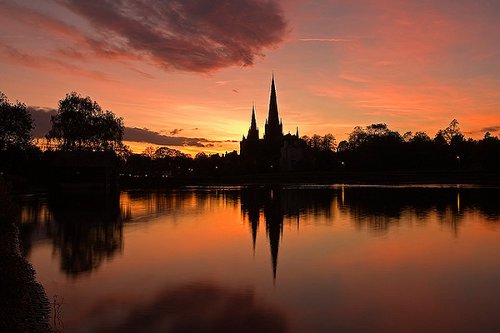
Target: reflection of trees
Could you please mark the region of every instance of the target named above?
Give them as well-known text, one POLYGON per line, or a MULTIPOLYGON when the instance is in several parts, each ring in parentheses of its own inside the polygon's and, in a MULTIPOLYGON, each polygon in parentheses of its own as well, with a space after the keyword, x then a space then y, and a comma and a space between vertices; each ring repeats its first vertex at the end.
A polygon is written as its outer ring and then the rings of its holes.
POLYGON ((23 235, 22 239, 23 251, 28 254, 32 240, 47 237, 51 239, 55 253, 61 256, 61 269, 70 276, 76 277, 83 273, 89 273, 98 268, 103 260, 112 258, 117 252, 121 252, 123 246, 122 225, 119 213, 118 198, 98 195, 88 196, 65 195, 60 197, 54 197, 47 203, 34 202, 24 205, 22 218, 23 222, 21 230, 23 235))
POLYGON ((191 213, 202 213, 211 207, 215 207, 222 204, 235 207, 238 204, 239 192, 232 188, 206 188, 181 189, 169 191, 133 191, 121 193, 120 200, 120 208, 123 221, 127 221, 132 219, 136 220, 145 217, 157 216, 167 214, 184 214, 188 211, 191 213))
POLYGON ((358 229, 366 228, 375 233, 387 232, 390 228, 401 224, 416 223, 426 223, 432 215, 439 223, 448 227, 456 235, 466 212, 473 212, 478 211, 485 216, 487 221, 498 222, 500 214, 500 191, 495 189, 402 187, 371 187, 343 186, 338 188, 299 189, 275 188, 242 188, 241 193, 241 207, 243 218, 248 219, 253 242, 254 252, 262 214, 265 221, 266 233, 269 241, 274 279, 277 270, 279 246, 283 231, 283 225, 287 220, 300 222, 300 216, 316 217, 321 216, 326 217, 328 222, 335 213, 336 206, 341 214, 348 215, 358 229))
POLYGON ((352 187, 345 189, 345 205, 341 205, 341 211, 350 213, 357 227, 366 226, 369 230, 379 232, 386 232, 391 226, 395 226, 401 223, 410 223, 415 220, 422 223, 428 220, 430 215, 434 213, 439 223, 449 226, 456 234, 464 218, 464 212, 478 211, 490 220, 497 220, 500 215, 500 208, 498 204, 500 197, 500 191, 492 189, 458 188, 420 188, 352 187))
POLYGON ((203 214, 210 210, 237 206, 240 201, 243 217, 248 220, 255 250, 259 228, 264 226, 269 243, 273 273, 277 271, 279 247, 282 240, 284 223, 298 223, 305 220, 315 223, 332 223, 339 214, 347 216, 358 229, 365 228, 373 232, 386 232, 393 226, 411 223, 425 223, 434 219, 457 234, 466 215, 479 212, 487 222, 498 223, 500 215, 500 189, 448 188, 394 188, 346 186, 334 188, 272 188, 266 187, 244 188, 204 188, 182 189, 165 192, 122 192, 119 205, 118 198, 72 196, 60 198, 53 198, 49 201, 35 199, 22 202, 21 227, 21 240, 23 253, 29 254, 32 242, 51 238, 55 254, 61 255, 61 270, 72 276, 93 271, 105 260, 111 258, 123 249, 122 221, 143 219, 150 222, 152 216, 167 214, 203 214))
POLYGON ((44 200, 30 200, 22 203, 20 222, 20 239, 21 251, 24 256, 28 256, 30 253, 34 242, 40 239, 46 239, 50 234, 51 229, 49 227, 52 221, 52 215, 46 201, 44 200))
POLYGON ((72 276, 77 276, 82 273, 94 271, 104 260, 112 258, 117 251, 121 252, 123 245, 122 227, 118 207, 118 198, 114 197, 93 198, 85 197, 58 198, 52 202, 52 210, 57 227, 52 237, 55 251, 61 254, 61 267, 63 271, 72 276))
MULTIPOLYGON (((180 211, 193 204, 196 200, 193 192, 183 191, 161 192, 139 191, 123 192, 120 197, 120 207, 122 219, 126 221, 133 219, 139 219, 145 217, 157 216, 166 213, 180 211)), ((203 208, 202 204, 199 209, 203 208)))

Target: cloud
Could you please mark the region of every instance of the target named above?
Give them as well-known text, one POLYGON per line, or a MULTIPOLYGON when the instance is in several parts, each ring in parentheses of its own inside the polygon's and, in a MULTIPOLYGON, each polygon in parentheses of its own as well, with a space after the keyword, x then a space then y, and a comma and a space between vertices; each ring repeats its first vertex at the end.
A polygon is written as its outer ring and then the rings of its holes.
POLYGON ((349 42, 353 40, 341 38, 301 38, 300 41, 309 42, 349 42))
MULTIPOLYGON (((124 136, 124 141, 143 142, 163 146, 172 146, 181 147, 185 146, 200 147, 208 147, 215 142, 236 142, 232 140, 216 141, 210 140, 203 138, 176 137, 164 135, 154 131, 145 128, 143 129, 132 127, 125 127, 124 136)), ((32 116, 35 126, 35 127, 31 134, 36 138, 42 138, 51 130, 51 117, 57 113, 57 109, 33 106, 30 106, 26 108, 32 116)), ((184 129, 175 129, 169 133, 174 133, 173 136, 184 129)))
POLYGON ((96 322, 97 326, 106 327, 96 331, 115 332, 135 332, 139 331, 152 332, 232 332, 239 333, 262 332, 272 332, 281 333, 289 331, 286 318, 280 310, 258 300, 252 290, 231 290, 209 282, 198 282, 160 290, 151 302, 144 304, 137 302, 124 302, 116 299, 102 300, 90 311, 101 318, 102 324, 96 322), (113 322, 112 313, 118 304, 126 316, 121 322, 113 322), (134 306, 126 306, 130 303, 134 306))
POLYGON ((182 129, 175 129, 169 132, 171 136, 172 135, 176 135, 180 133, 180 132, 184 130, 182 129))
POLYGON ((51 128, 51 117, 57 113, 57 110, 51 108, 47 108, 34 106, 28 106, 27 111, 31 114, 35 127, 32 132, 33 137, 37 138, 41 138, 45 136, 49 132, 51 128))
POLYGON ((187 146, 196 147, 212 147, 211 144, 216 143, 220 143, 224 142, 229 143, 236 143, 240 141, 234 140, 211 140, 204 138, 197 138, 170 136, 161 134, 157 132, 146 129, 142 129, 134 127, 125 127, 124 137, 124 141, 144 142, 162 146, 172 146, 183 147, 187 146))
POLYGON ((480 132, 495 132, 500 131, 500 126, 488 126, 490 127, 485 127, 480 130, 480 132))
POLYGON ((203 147, 205 146, 204 142, 208 142, 208 140, 200 138, 175 137, 171 136, 163 135, 157 132, 152 131, 145 129, 125 127, 124 140, 126 141, 145 142, 158 145, 173 146, 186 146, 203 147))
POLYGON ((67 49, 58 49, 61 56, 83 58, 93 56, 116 59, 142 60, 146 59, 162 68, 198 72, 210 72, 230 66, 249 66, 254 64, 256 57, 263 57, 265 49, 275 48, 281 43, 288 32, 287 23, 277 0, 246 0, 224 1, 202 0, 145 0, 140 2, 133 0, 54 0, 60 5, 89 22, 94 31, 70 25, 35 10, 14 5, 5 6, 2 14, 22 18, 23 23, 29 23, 67 40, 70 44, 67 49), (78 45, 80 50, 76 54, 72 45, 78 45))
POLYGON ((85 69, 60 59, 39 55, 29 52, 24 52, 8 45, 0 42, 0 49, 2 53, 0 57, 8 59, 10 62, 36 69, 47 69, 51 71, 57 71, 69 75, 82 76, 104 81, 111 81, 107 75, 101 71, 85 69))

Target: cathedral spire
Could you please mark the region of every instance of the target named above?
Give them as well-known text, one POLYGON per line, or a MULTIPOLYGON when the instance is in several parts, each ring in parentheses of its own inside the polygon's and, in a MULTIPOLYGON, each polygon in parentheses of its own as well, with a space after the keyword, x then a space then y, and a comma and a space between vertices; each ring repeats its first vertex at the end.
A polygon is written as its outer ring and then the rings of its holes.
POLYGON ((272 77, 270 97, 268 117, 266 121, 265 132, 264 138, 271 140, 277 140, 281 139, 283 135, 282 130, 282 124, 279 118, 278 110, 276 88, 275 83, 274 72, 272 77))
POLYGON ((275 84, 274 73, 273 73, 272 77, 271 88, 270 97, 268 118, 269 124, 279 124, 278 108, 275 84))
POLYGON ((257 127, 255 112, 255 107, 256 106, 252 105, 252 112, 251 121, 251 125, 248 132, 247 138, 248 140, 252 140, 254 141, 259 139, 259 131, 257 127))
POLYGON ((251 129, 253 130, 257 130, 256 120, 255 111, 255 106, 253 103, 252 108, 252 112, 251 125, 251 129))

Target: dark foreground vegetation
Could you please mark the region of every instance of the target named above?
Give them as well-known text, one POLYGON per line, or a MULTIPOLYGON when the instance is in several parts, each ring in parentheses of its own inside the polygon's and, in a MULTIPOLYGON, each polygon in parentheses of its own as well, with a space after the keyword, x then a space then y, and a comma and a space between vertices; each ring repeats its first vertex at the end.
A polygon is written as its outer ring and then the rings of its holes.
MULTIPOLYGON (((249 167, 236 152, 210 155, 199 153, 193 157, 170 147, 147 147, 142 154, 134 154, 122 143, 124 127, 122 120, 109 111, 103 111, 97 103, 76 93, 71 93, 59 102, 58 112, 52 119, 52 128, 43 141, 36 144, 30 134, 34 124, 24 103, 10 103, 4 94, 0 94, 0 176, 13 184, 16 191, 49 188, 60 171, 54 172, 54 161, 63 155, 78 152, 105 154, 107 161, 111 155, 114 162, 112 177, 119 177, 121 185, 127 187, 141 187, 183 184, 268 182, 430 182, 434 183, 455 182, 482 183, 500 183, 500 139, 487 131, 479 141, 467 137, 461 132, 458 121, 454 120, 445 128, 438 131, 432 138, 424 132, 409 132, 402 134, 392 130, 384 123, 354 128, 347 140, 337 143, 333 135, 302 137, 301 158, 291 171, 265 165, 257 170, 249 167)), ((69 168, 67 163, 63 173, 86 180, 78 169, 87 158, 81 157, 69 168)), ((91 171, 86 177, 93 178, 91 171)))
POLYGON ((0 292, 0 332, 52 332, 49 325, 50 313, 50 304, 43 288, 35 279, 35 271, 25 258, 20 252, 19 231, 15 223, 18 215, 16 207, 12 202, 9 191, 4 183, 0 179, 0 265, 1 269, 0 292))

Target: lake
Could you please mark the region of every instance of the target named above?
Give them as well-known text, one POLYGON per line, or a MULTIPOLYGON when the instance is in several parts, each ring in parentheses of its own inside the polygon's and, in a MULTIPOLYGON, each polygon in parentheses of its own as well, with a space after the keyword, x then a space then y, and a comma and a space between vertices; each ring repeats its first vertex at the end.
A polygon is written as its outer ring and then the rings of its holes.
POLYGON ((32 264, 50 300, 56 297, 60 312, 55 321, 56 328, 64 332, 421 332, 492 332, 500 330, 500 189, 469 186, 334 186, 229 187, 192 187, 159 192, 147 191, 129 191, 110 198, 98 196, 24 197, 21 204, 21 226, 22 250, 32 264))

